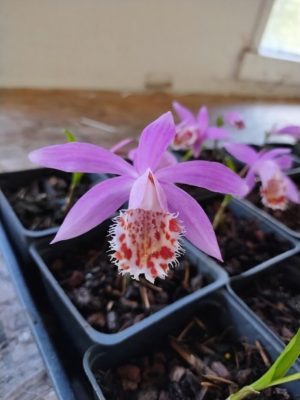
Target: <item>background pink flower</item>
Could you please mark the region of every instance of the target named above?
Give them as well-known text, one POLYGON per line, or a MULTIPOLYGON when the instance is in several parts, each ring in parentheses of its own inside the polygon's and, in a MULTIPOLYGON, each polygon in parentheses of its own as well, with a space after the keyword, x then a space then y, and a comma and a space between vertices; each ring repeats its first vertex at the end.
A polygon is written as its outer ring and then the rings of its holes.
POLYGON ((256 183, 256 176, 260 177, 261 183, 260 191, 263 204, 273 209, 279 209, 284 210, 287 206, 289 200, 296 203, 300 202, 299 192, 296 186, 290 178, 283 172, 291 167, 293 160, 290 154, 291 150, 286 148, 281 148, 273 149, 268 151, 264 150, 256 153, 255 149, 247 145, 235 143, 227 143, 224 147, 230 154, 240 161, 246 164, 249 168, 245 179, 249 187, 249 192, 253 189, 256 183))
POLYGON ((176 135, 172 143, 172 147, 176 150, 183 149, 183 150, 192 149, 195 158, 199 158, 203 144, 208 140, 222 140, 230 138, 230 132, 222 128, 215 126, 209 126, 209 114, 206 106, 200 108, 196 116, 188 109, 176 101, 173 103, 173 107, 181 121, 176 127, 176 135))

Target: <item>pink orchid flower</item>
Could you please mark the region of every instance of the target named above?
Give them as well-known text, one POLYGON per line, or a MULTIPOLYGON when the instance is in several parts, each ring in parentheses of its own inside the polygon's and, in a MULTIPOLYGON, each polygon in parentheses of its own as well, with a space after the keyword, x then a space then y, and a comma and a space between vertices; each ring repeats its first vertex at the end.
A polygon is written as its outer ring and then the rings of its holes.
POLYGON ((264 150, 257 152, 251 147, 247 145, 234 143, 227 143, 224 147, 230 154, 240 161, 246 164, 249 168, 248 172, 245 179, 249 187, 249 192, 252 190, 256 183, 255 178, 257 175, 261 181, 260 195, 261 194, 263 204, 275 210, 285 210, 289 200, 295 203, 300 203, 300 198, 297 187, 293 182, 283 171, 291 168, 293 160, 290 154, 291 150, 284 148, 279 148, 266 151, 264 150))
POLYGON ((224 114, 224 122, 238 129, 244 129, 245 127, 245 123, 240 113, 236 111, 230 111, 224 114))
POLYGON ((195 161, 179 163, 159 169, 162 157, 175 136, 176 132, 172 114, 167 112, 144 129, 140 138, 133 165, 110 151, 96 145, 78 142, 49 146, 33 151, 29 156, 31 162, 68 172, 81 171, 88 173, 108 173, 120 175, 97 184, 78 200, 69 212, 52 242, 69 239, 87 232, 111 216, 129 199, 128 209, 122 210, 115 219, 110 231, 111 241, 112 260, 118 267, 121 274, 128 273, 137 280, 142 273, 152 283, 156 277, 164 278, 170 265, 175 265, 181 249, 180 238, 183 234, 197 247, 212 256, 221 259, 220 251, 213 228, 207 216, 199 204, 187 193, 174 184, 179 183, 198 186, 213 191, 240 196, 244 195, 248 189, 246 183, 237 175, 222 164, 203 161, 195 161))
POLYGON ((230 138, 230 133, 224 129, 216 126, 209 126, 209 114, 206 106, 201 107, 196 117, 189 109, 176 102, 173 102, 173 107, 181 120, 181 121, 176 128, 176 135, 172 143, 172 148, 175 150, 187 150, 192 149, 194 157, 198 158, 201 152, 201 149, 206 140, 222 140, 230 138))

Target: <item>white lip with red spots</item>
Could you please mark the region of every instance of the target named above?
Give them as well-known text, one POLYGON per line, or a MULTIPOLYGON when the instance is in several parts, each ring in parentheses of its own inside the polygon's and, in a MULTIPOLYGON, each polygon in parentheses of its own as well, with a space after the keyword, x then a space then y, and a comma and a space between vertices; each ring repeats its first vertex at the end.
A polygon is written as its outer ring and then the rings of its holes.
POLYGON ((144 274, 145 278, 153 283, 156 277, 163 278, 168 274, 169 265, 175 265, 178 263, 177 258, 181 251, 181 248, 179 240, 183 229, 177 217, 170 213, 162 211, 153 211, 141 209, 130 209, 121 212, 114 220, 115 224, 111 228, 110 233, 112 237, 110 247, 112 252, 111 259, 118 267, 120 274, 130 274, 133 278, 138 280, 140 275, 144 274))
POLYGON ((288 195, 287 197, 288 188, 283 176, 280 174, 275 174, 272 178, 268 180, 265 184, 261 186, 260 193, 262 197, 262 201, 264 205, 271 208, 275 210, 286 210, 288 203, 288 195))
POLYGON ((190 126, 184 126, 186 127, 179 128, 176 133, 176 135, 172 144, 172 148, 175 150, 186 150, 191 148, 196 141, 198 136, 197 129, 196 127, 190 126))

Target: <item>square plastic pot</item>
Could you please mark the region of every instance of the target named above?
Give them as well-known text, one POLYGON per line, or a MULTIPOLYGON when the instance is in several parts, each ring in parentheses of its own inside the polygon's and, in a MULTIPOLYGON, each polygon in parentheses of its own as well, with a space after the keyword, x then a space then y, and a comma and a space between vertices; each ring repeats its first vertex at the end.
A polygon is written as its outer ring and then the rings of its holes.
MULTIPOLYGON (((231 282, 248 276, 251 276, 263 270, 265 270, 271 267, 277 263, 294 254, 300 249, 300 243, 295 239, 291 237, 288 233, 284 232, 271 220, 267 219, 254 207, 250 207, 242 201, 237 199, 233 198, 228 207, 233 214, 238 218, 244 218, 250 220, 256 220, 260 228, 265 232, 274 232, 279 239, 283 239, 287 241, 290 245, 290 249, 269 259, 258 264, 241 273, 230 278, 231 282)), ((209 200, 209 198, 203 198, 202 204, 209 200)), ((203 255, 209 259, 210 259, 207 255, 203 255)), ((217 262, 211 260, 215 263, 217 262)))
MULTIPOLYGON (((282 340, 278 334, 269 328, 266 322, 259 317, 246 303, 239 294, 244 290, 253 287, 255 282, 259 281, 263 277, 267 276, 270 271, 262 270, 258 274, 233 282, 228 285, 228 289, 235 298, 238 303, 245 313, 249 314, 268 332, 273 341, 277 343, 281 346, 285 345, 282 340)), ((281 271, 285 271, 284 278, 285 282, 290 285, 294 287, 297 285, 299 288, 299 296, 300 294, 300 274, 299 265, 295 264, 293 255, 292 257, 289 257, 278 264, 272 271, 273 276, 281 271)), ((296 255, 299 259, 300 252, 296 255)), ((300 383, 299 385, 299 392, 300 390, 300 383)))
POLYGON ((65 331, 70 337, 76 347, 82 352, 93 344, 97 344, 104 349, 121 348, 125 346, 129 349, 131 346, 147 337, 149 333, 149 326, 160 329, 161 323, 180 310, 181 313, 192 304, 228 283, 228 276, 220 267, 210 260, 203 256, 204 255, 188 242, 184 241, 183 246, 186 250, 186 256, 207 279, 209 283, 204 287, 168 305, 137 323, 117 333, 102 333, 93 328, 84 318, 68 297, 48 267, 53 260, 66 252, 72 251, 73 247, 86 246, 96 237, 99 242, 105 237, 107 230, 107 224, 103 224, 99 228, 95 228, 94 230, 83 236, 69 241, 57 243, 53 246, 48 246, 51 238, 47 238, 32 245, 30 249, 32 257, 40 271, 45 287, 48 296, 57 314, 60 319, 65 331))
MULTIPOLYGON (((268 332, 253 318, 251 314, 246 312, 229 292, 224 290, 216 294, 189 305, 185 310, 172 315, 167 321, 162 321, 161 325, 159 330, 152 326, 147 327, 151 334, 147 336, 152 339, 143 341, 143 347, 138 345, 134 349, 121 348, 118 352, 108 353, 98 346, 94 346, 85 353, 84 360, 84 368, 87 376, 93 388, 96 400, 112 400, 105 397, 97 381, 94 372, 99 369, 104 370, 118 366, 134 357, 142 356, 156 343, 157 343, 164 337, 175 334, 186 325, 191 317, 195 314, 201 316, 201 320, 207 323, 221 333, 226 331, 230 328, 232 332, 233 338, 246 338, 253 344, 257 339, 268 353, 272 360, 276 359, 282 350, 282 347, 278 343, 273 341, 268 332)), ((293 396, 294 400, 300 400, 300 394, 299 381, 285 386, 293 396)), ((295 365, 290 373, 299 371, 299 367, 295 365)))
MULTIPOLYGON (((70 174, 55 170, 46 168, 38 168, 40 169, 25 170, 21 171, 4 173, 0 174, 0 215, 4 225, 13 244, 19 255, 25 263, 29 263, 29 245, 34 241, 43 237, 51 235, 56 233, 58 229, 58 226, 47 229, 39 230, 32 230, 25 228, 2 190, 5 187, 13 190, 17 190, 17 188, 26 184, 35 179, 43 177, 48 177, 52 175, 63 178, 70 177, 70 174)), ((95 183, 103 179, 101 175, 89 175, 88 179, 95 183)))
MULTIPOLYGON (((70 376, 65 370, 64 359, 57 353, 56 340, 53 336, 53 324, 50 331, 47 329, 49 326, 49 313, 43 314, 40 308, 41 303, 45 300, 34 296, 31 290, 37 286, 39 281, 37 275, 31 278, 29 269, 26 271, 30 277, 30 286, 23 273, 22 267, 14 252, 6 232, 5 232, 0 219, 0 251, 3 255, 11 279, 14 284, 17 294, 22 305, 22 311, 26 315, 29 325, 39 349, 49 376, 51 380, 56 393, 58 400, 84 400, 90 399, 90 397, 81 396, 75 397, 70 376)), ((61 347, 65 350, 65 342, 61 347)), ((33 392, 30 398, 34 398, 33 392)))

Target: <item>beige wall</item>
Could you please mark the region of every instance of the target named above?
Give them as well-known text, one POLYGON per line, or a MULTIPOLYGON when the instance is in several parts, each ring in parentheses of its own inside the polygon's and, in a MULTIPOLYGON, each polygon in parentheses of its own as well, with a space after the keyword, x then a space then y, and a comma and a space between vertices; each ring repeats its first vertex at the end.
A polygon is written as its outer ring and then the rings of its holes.
POLYGON ((257 83, 241 82, 236 77, 241 53, 251 42, 257 19, 260 14, 262 5, 265 0, 0 0, 0 87, 65 87, 134 90, 142 90, 146 84, 171 82, 173 90, 178 91, 228 93, 297 94, 296 88, 282 84, 265 86, 257 83))

